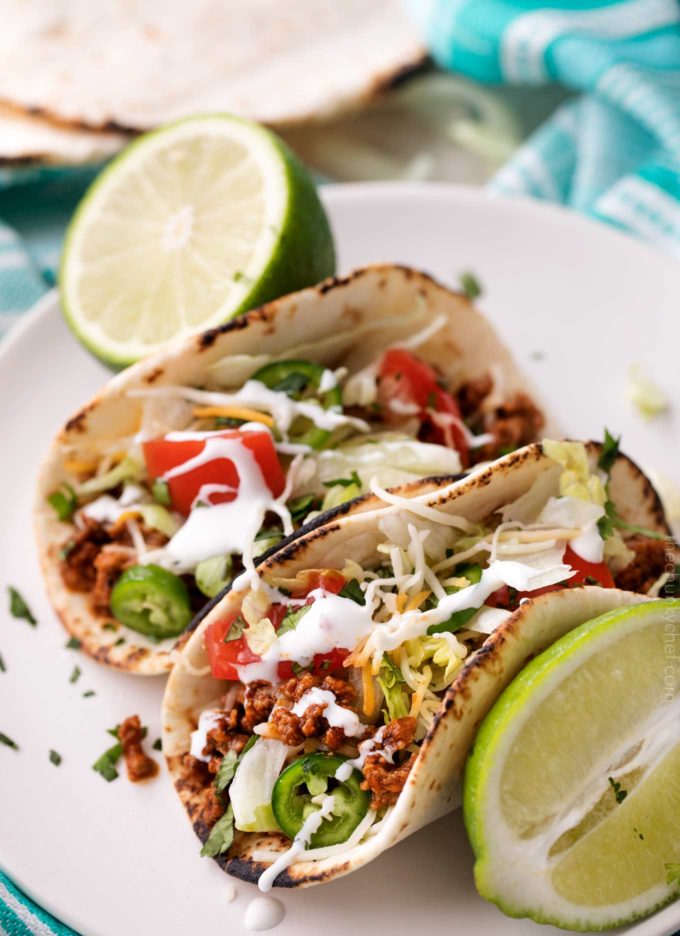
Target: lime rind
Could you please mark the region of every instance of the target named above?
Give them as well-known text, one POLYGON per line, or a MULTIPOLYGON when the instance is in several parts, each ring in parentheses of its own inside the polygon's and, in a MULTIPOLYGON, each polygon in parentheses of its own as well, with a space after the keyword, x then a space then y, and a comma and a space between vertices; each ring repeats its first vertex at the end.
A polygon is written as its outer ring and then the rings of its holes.
MULTIPOLYGON (((549 868, 531 852, 534 842, 516 842, 503 820, 499 804, 499 786, 504 757, 513 745, 529 715, 554 689, 557 684, 576 671, 593 653, 611 646, 622 636, 651 624, 662 615, 680 616, 680 601, 663 600, 611 611, 576 628, 531 662, 500 696, 482 724, 466 767, 463 798, 465 824, 476 856, 475 879, 480 894, 511 917, 528 917, 539 923, 548 923, 579 931, 598 931, 622 925, 653 913, 678 897, 680 888, 664 881, 663 862, 659 861, 659 883, 626 902, 604 907, 586 907, 574 904, 557 893, 551 879, 549 868)), ((627 802, 634 803, 635 789, 627 802)), ((674 855, 665 860, 678 860, 674 855)))
MULTIPOLYGON (((335 273, 335 257, 332 233, 318 194, 304 167, 278 137, 258 125, 226 115, 203 115, 179 121, 137 139, 112 161, 96 179, 77 208, 66 235, 59 276, 64 317, 78 338, 92 353, 113 367, 125 366, 156 349, 166 341, 220 325, 236 315, 291 292, 314 284, 335 273), (151 341, 135 339, 132 320, 128 340, 113 338, 105 320, 107 313, 121 330, 120 316, 131 313, 116 302, 116 276, 132 276, 128 256, 111 254, 111 288, 106 285, 109 313, 89 296, 89 303, 81 301, 84 268, 83 257, 93 232, 108 224, 115 235, 116 220, 101 217, 103 210, 126 184, 138 183, 146 162, 168 153, 173 145, 201 138, 202 135, 242 147, 250 162, 257 165, 263 188, 264 211, 248 266, 220 282, 216 273, 212 281, 225 292, 223 301, 217 302, 211 314, 193 322, 178 321, 176 303, 166 303, 161 323, 168 334, 150 324, 151 341)), ((196 265, 208 263, 197 248, 196 265)), ((145 262, 137 262, 139 276, 145 276, 145 262)), ((229 241, 230 232, 220 231, 220 237, 229 241)), ((189 314, 195 311, 195 303, 188 302, 189 314)), ((104 265, 109 258, 105 251, 100 260, 104 265)), ((105 282, 109 274, 103 269, 102 278, 105 282)), ((141 225, 148 222, 133 215, 141 225)))

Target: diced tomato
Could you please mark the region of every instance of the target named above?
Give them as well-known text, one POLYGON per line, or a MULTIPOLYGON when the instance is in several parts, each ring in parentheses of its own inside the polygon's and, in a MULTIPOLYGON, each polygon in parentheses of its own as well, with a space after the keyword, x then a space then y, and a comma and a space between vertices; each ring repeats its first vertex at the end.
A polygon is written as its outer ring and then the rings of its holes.
MULTIPOLYGON (((204 644, 213 676, 217 679, 239 680, 238 667, 258 662, 261 658, 252 652, 243 636, 225 643, 225 639, 233 623, 239 616, 238 611, 225 618, 211 623, 206 630, 204 637, 204 644)), ((336 595, 346 583, 341 573, 335 570, 312 570, 307 576, 302 589, 294 597, 303 598, 316 589, 321 588, 336 595)), ((348 649, 337 648, 327 653, 315 655, 313 661, 313 672, 318 675, 342 671, 344 659, 350 654, 348 649)), ((277 632, 289 608, 286 604, 273 604, 268 609, 266 614, 277 632)), ((287 680, 294 675, 293 665, 292 661, 281 661, 277 668, 277 676, 279 680, 287 680)), ((313 603, 313 599, 309 599, 308 604, 313 603)))
POLYGON ((521 599, 534 597, 567 588, 588 584, 589 580, 593 580, 602 587, 609 588, 616 587, 611 571, 605 562, 597 563, 588 562, 574 552, 567 546, 563 559, 564 564, 569 565, 576 573, 562 583, 558 583, 542 587, 529 592, 518 592, 514 595, 512 601, 508 586, 504 586, 493 593, 485 603, 489 606, 509 609, 517 607, 521 599))
POLYGON ((239 680, 237 666, 250 664, 259 661, 260 657, 251 651, 244 636, 225 643, 224 640, 234 622, 239 616, 237 611, 225 618, 212 622, 207 628, 204 635, 204 644, 210 665, 212 674, 216 679, 233 680, 239 680))
POLYGON ((460 423, 461 417, 456 399, 439 384, 436 372, 432 366, 405 349, 393 348, 384 353, 379 372, 379 401, 383 407, 386 421, 401 422, 405 417, 390 406, 390 401, 396 401, 405 405, 417 407, 421 427, 419 435, 421 440, 453 448, 460 453, 462 467, 469 465, 469 445, 460 423), (433 417, 433 413, 448 414, 456 419, 448 425, 441 424, 433 417))
MULTIPOLYGON (((206 498, 212 505, 235 500, 240 481, 238 472, 233 461, 224 457, 215 459, 168 479, 169 492, 174 508, 186 516, 190 513, 192 505, 204 485, 221 485, 234 490, 208 492, 206 498)), ((207 439, 173 440, 163 437, 143 443, 144 454, 149 475, 154 480, 160 478, 173 469, 183 465, 203 452, 207 439)), ((219 434, 219 438, 236 440, 252 452, 268 487, 275 497, 280 495, 285 487, 285 476, 279 462, 272 437, 270 432, 227 430, 219 434)))
POLYGON ((321 589, 330 593, 337 594, 341 591, 345 584, 345 579, 340 571, 329 569, 321 570, 310 570, 305 573, 301 579, 300 586, 293 591, 292 598, 299 599, 305 597, 314 590, 321 589))

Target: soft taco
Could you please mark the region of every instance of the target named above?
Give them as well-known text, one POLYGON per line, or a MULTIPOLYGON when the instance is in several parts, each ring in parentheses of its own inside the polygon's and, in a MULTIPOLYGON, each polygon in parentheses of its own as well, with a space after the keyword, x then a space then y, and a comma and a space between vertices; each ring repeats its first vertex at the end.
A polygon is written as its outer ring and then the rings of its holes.
POLYGON ((366 491, 371 477, 388 486, 427 476, 451 475, 536 439, 544 418, 527 391, 527 383, 487 320, 462 297, 415 270, 378 264, 281 299, 221 327, 176 343, 119 375, 68 421, 54 442, 40 475, 37 499, 37 540, 50 599, 66 627, 97 661, 138 674, 155 674, 171 668, 171 646, 197 611, 247 565, 314 516, 347 502, 366 491))
POLYGON ((349 872, 457 805, 460 773, 476 727, 498 695, 524 662, 578 623, 610 608, 656 594, 665 579, 667 527, 658 497, 646 477, 608 435, 605 443, 547 442, 530 445, 456 482, 409 498, 372 486, 383 507, 336 519, 285 544, 252 572, 244 573, 231 591, 208 612, 186 644, 169 679, 164 700, 163 748, 175 786, 204 848, 228 872, 267 887, 311 885, 349 872))

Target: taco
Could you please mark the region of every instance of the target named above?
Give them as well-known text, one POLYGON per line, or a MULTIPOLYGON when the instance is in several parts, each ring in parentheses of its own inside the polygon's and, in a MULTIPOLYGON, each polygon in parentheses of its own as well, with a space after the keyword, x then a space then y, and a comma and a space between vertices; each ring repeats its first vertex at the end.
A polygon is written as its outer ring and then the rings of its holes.
POLYGON ((171 648, 196 611, 255 559, 318 514, 348 502, 366 490, 371 477, 388 486, 430 475, 452 475, 535 439, 544 421, 521 373, 485 318, 467 300, 412 269, 374 265, 266 305, 222 327, 176 343, 115 377, 95 398, 69 420, 52 445, 38 482, 37 531, 40 556, 51 601, 68 630, 97 661, 132 672, 152 675, 171 668, 171 648))
POLYGON ((281 547, 253 572, 244 573, 230 592, 207 613, 184 648, 169 679, 164 700, 163 747, 174 783, 204 848, 226 871, 262 886, 302 886, 326 881, 361 866, 401 839, 458 805, 459 776, 475 729, 498 694, 528 659, 574 626, 602 611, 656 594, 664 582, 668 529, 657 495, 645 476, 608 435, 605 445, 547 441, 524 448, 457 482, 406 499, 398 490, 373 492, 388 503, 380 508, 335 519, 281 547))

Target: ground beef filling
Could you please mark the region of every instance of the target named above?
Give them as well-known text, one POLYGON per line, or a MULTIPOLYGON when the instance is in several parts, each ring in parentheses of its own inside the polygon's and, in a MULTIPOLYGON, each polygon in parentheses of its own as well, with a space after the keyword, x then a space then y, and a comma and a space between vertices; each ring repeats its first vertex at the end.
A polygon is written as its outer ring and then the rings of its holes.
POLYGON ((159 769, 157 762, 147 755, 144 751, 142 745, 144 734, 139 717, 135 715, 124 720, 119 727, 118 735, 123 751, 123 755, 126 765, 129 781, 136 782, 151 778, 157 774, 159 769))
MULTIPOLYGON (((240 754, 257 724, 268 723, 268 735, 294 748, 314 738, 331 751, 338 751, 348 741, 342 728, 329 725, 323 714, 324 705, 310 705, 302 715, 293 714, 292 707, 311 689, 316 687, 333 692, 339 705, 352 709, 356 696, 355 690, 346 680, 330 675, 319 676, 306 673, 275 686, 263 680, 255 681, 240 689, 231 706, 208 733, 202 755, 211 759, 205 764, 190 755, 185 756, 186 765, 195 776, 207 780, 217 773, 223 756, 230 750, 240 754)), ((381 730, 371 752, 366 758, 362 788, 371 792, 371 808, 377 810, 395 803, 404 785, 416 755, 412 754, 405 760, 400 760, 400 753, 413 742, 416 724, 415 718, 406 717, 394 721, 381 730)), ((360 738, 349 739, 353 744, 374 736, 376 728, 367 724, 365 734, 360 738)), ((219 816, 220 802, 214 802, 215 821, 219 816)))
POLYGON ((489 374, 468 382, 459 388, 456 395, 463 418, 474 434, 492 434, 493 440, 485 445, 472 450, 471 456, 473 463, 495 459, 502 455, 535 441, 544 425, 543 414, 526 394, 518 392, 503 401, 497 402, 493 400, 493 379, 489 374))
POLYGON ((665 571, 667 562, 666 557, 667 547, 665 542, 640 535, 635 535, 626 541, 626 546, 635 553, 635 558, 625 568, 615 575, 615 582, 617 587, 624 590, 640 593, 646 593, 665 571))
MULTIPOLYGON (((72 591, 90 593, 93 610, 99 614, 110 615, 110 598, 111 592, 122 571, 136 562, 136 553, 126 526, 118 527, 102 524, 84 515, 80 515, 81 526, 75 528, 74 535, 64 548, 60 564, 61 575, 65 585, 72 591)), ((155 548, 163 546, 169 540, 163 534, 140 525, 140 529, 148 547, 155 548)))
POLYGON ((395 759, 395 755, 404 750, 413 742, 416 728, 416 719, 408 716, 393 721, 378 733, 378 737, 372 750, 366 758, 363 769, 364 779, 361 785, 362 789, 372 792, 371 808, 377 810, 395 804, 404 786, 411 768, 417 755, 413 753, 400 763, 395 759))

